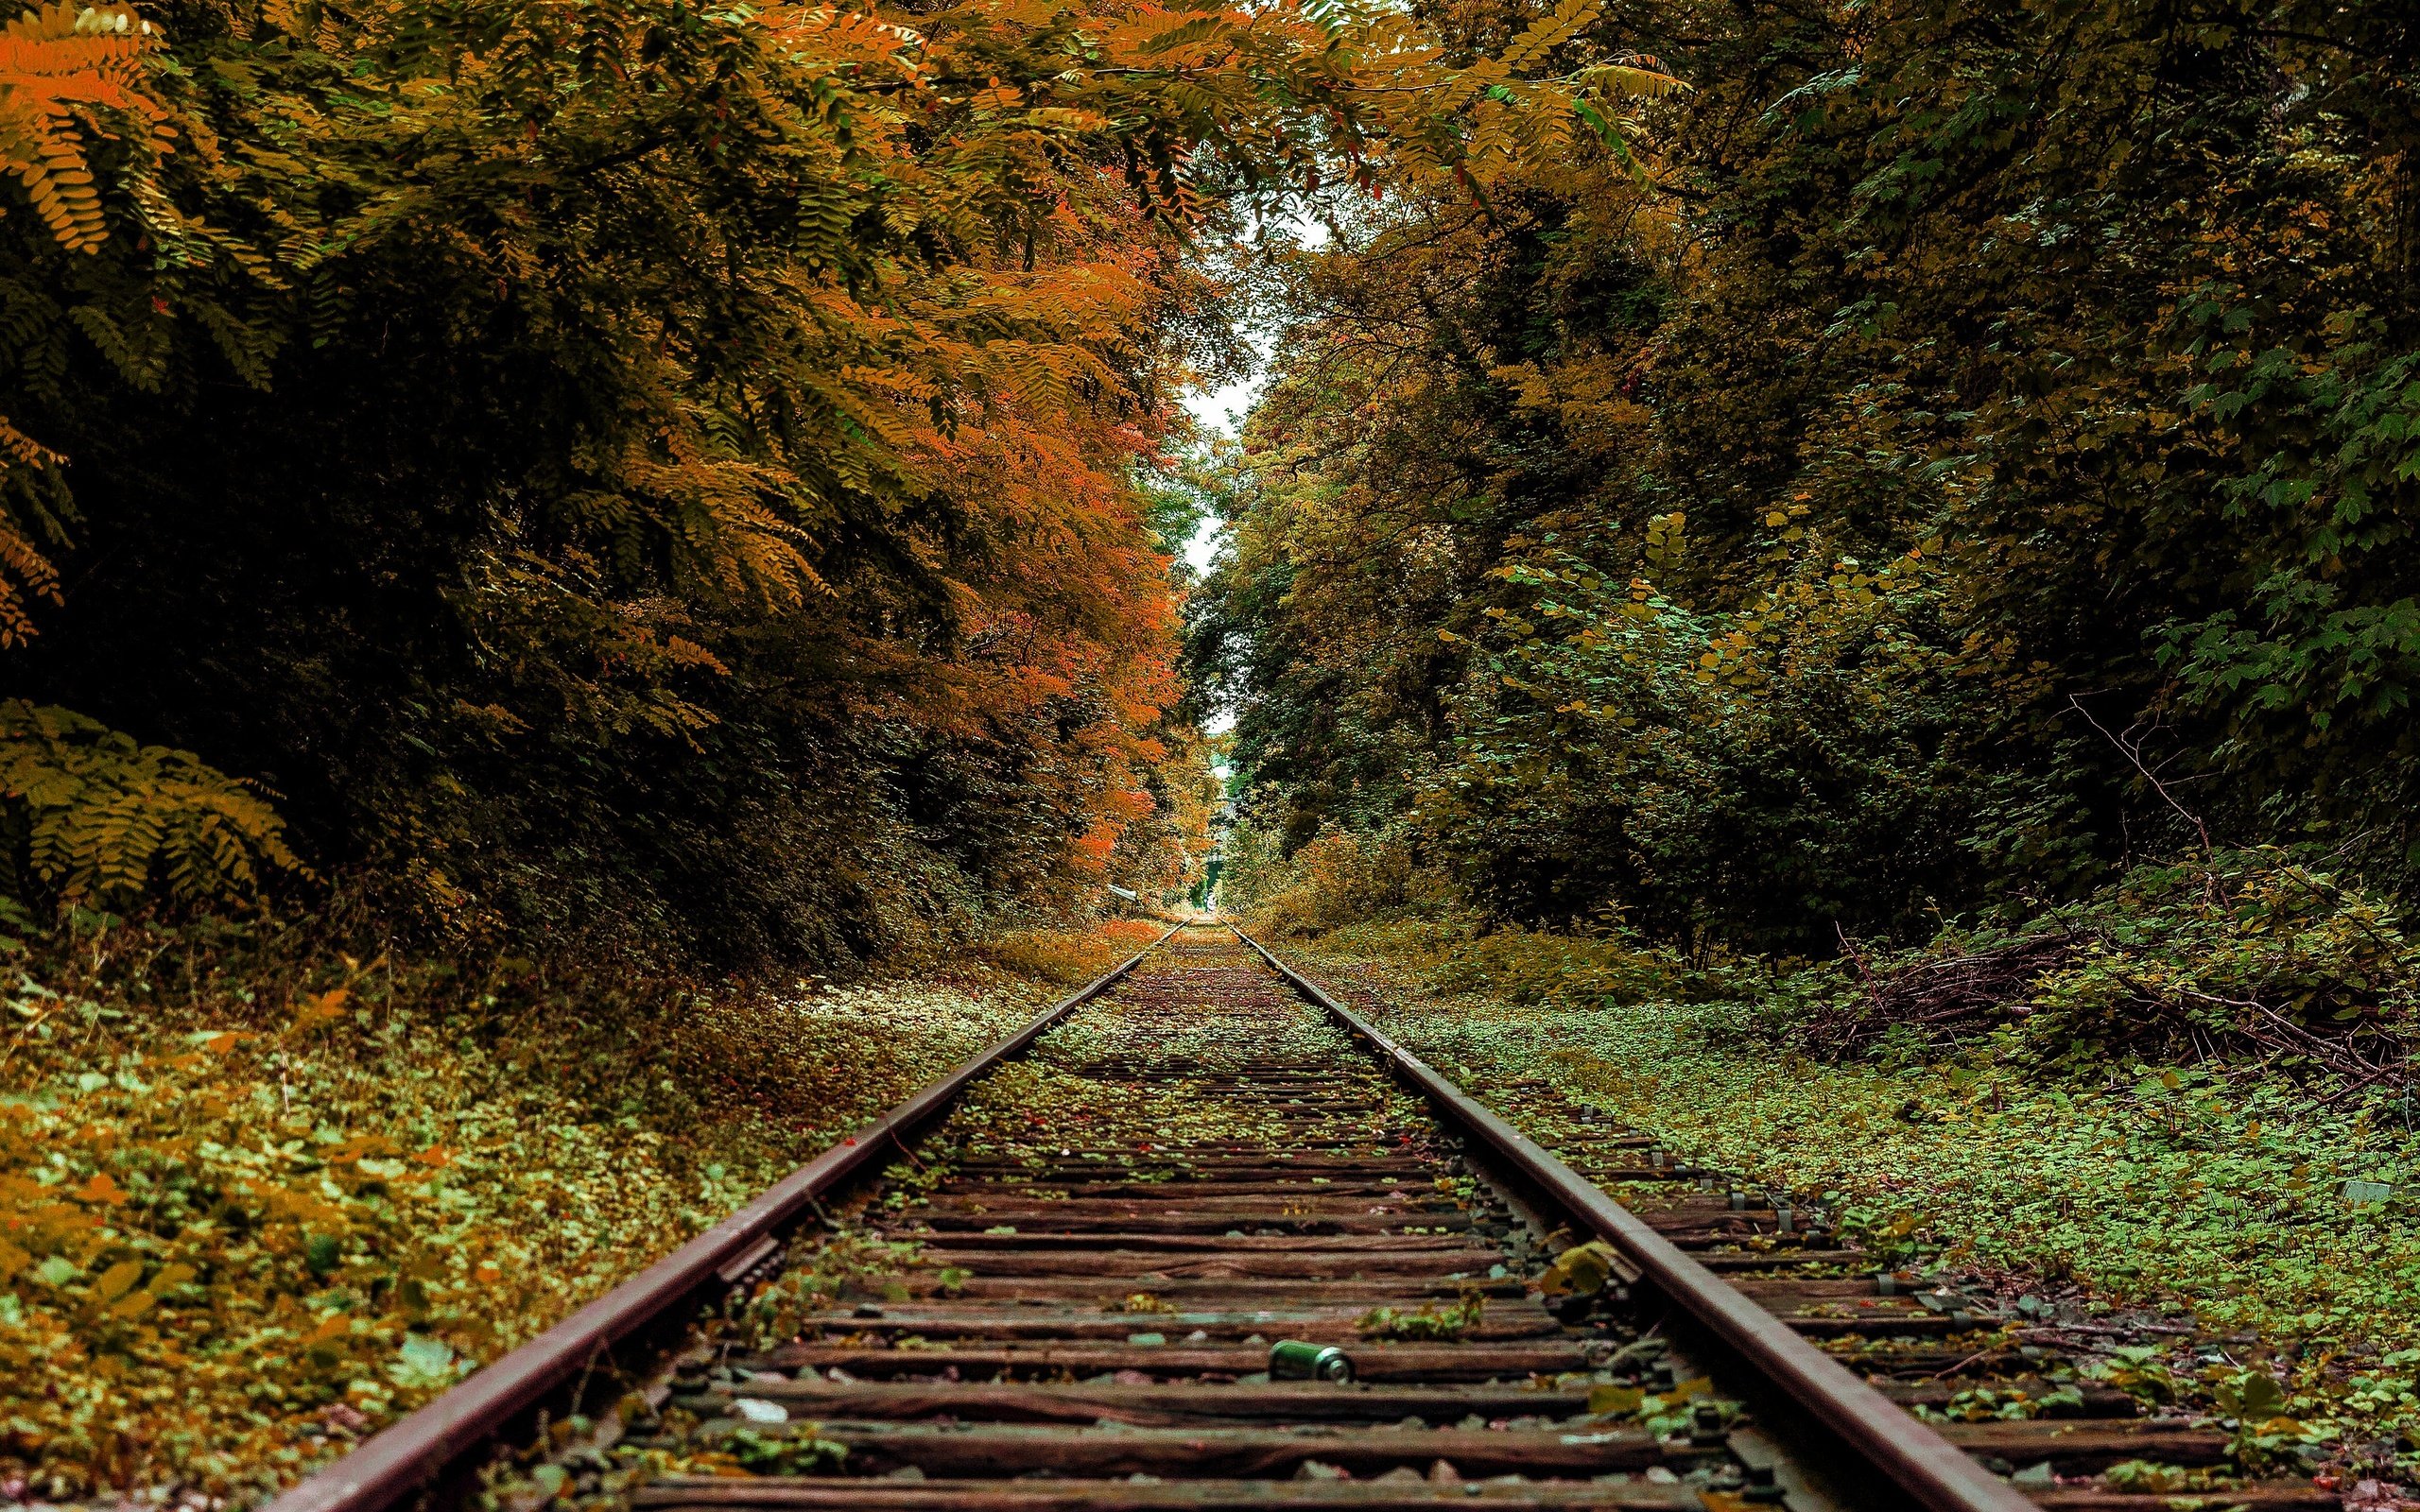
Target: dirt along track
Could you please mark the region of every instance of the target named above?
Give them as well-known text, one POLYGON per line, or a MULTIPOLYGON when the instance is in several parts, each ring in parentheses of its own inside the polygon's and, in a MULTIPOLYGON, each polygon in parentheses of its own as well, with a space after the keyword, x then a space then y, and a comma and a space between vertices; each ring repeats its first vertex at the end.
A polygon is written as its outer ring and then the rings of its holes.
MULTIPOLYGON (((1948 1418, 1937 1431, 2015 1486, 1983 1475, 1979 1493, 1911 1500, 1790 1416, 1751 1358, 1725 1354, 1654 1290, 1582 1270, 1572 1295, 1543 1294, 1537 1281, 1582 1236, 1498 1175, 1483 1150, 1224 929, 1182 930, 1121 982, 969 1088, 944 1119, 840 1210, 758 1266, 682 1354, 603 1414, 556 1422, 486 1493, 506 1505, 856 1508, 913 1512, 1068 1509, 1501 1506, 1628 1508, 1794 1506, 2318 1507, 2337 1504, 2307 1484, 2237 1486, 2203 1498, 2110 1488, 2096 1473, 2124 1461, 2212 1467, 2226 1455, 2225 1435, 2145 1415, 2127 1394, 2077 1378, 2056 1355, 1996 1345, 1993 1325, 1950 1296, 1877 1276, 1819 1228, 1670 1160, 1651 1141, 1571 1105, 1548 1109, 1574 1136, 1562 1154, 1593 1180, 1616 1187, 1657 1232, 1902 1402, 1948 1418), (1341 1350, 1353 1381, 1270 1379, 1280 1341, 1341 1350)), ((1550 1094, 1499 1088, 1495 1101, 1550 1094)))

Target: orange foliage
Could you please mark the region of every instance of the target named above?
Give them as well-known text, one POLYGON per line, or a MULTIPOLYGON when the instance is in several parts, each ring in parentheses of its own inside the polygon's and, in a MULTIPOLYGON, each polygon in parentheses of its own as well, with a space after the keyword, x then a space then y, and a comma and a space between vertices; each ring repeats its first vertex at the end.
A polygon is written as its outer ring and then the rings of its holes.
MULTIPOLYGON (((61 3, 26 13, 0 31, 0 169, 20 177, 40 217, 62 245, 86 253, 96 252, 106 236, 101 200, 89 160, 74 126, 105 137, 112 134, 103 114, 133 117, 147 128, 163 128, 166 112, 144 87, 143 59, 154 43, 153 27, 124 5, 89 8, 61 3)), ((164 129, 154 144, 164 150, 164 129)))

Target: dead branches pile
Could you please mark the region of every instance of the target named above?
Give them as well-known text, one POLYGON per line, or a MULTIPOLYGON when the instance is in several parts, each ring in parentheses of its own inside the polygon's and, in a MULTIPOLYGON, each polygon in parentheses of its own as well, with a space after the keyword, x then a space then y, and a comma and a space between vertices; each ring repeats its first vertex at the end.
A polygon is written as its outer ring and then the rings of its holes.
POLYGON ((1860 989, 1826 1003, 1802 1028, 1803 1047, 1824 1058, 1839 1059, 1865 1052, 1894 1027, 1910 1032, 1928 1047, 1949 1048, 1980 1036, 2000 1025, 2030 1015, 2031 988, 2046 974, 2066 965, 2090 936, 2084 933, 2062 931, 2015 936, 1946 954, 1899 960, 1874 970, 1852 943, 1842 940, 1860 989))

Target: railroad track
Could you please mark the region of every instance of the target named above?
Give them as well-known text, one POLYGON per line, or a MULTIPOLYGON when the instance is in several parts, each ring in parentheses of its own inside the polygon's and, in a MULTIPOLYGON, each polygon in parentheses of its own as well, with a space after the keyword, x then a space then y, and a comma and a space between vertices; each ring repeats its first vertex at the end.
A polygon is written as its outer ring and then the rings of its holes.
POLYGON ((802 1171, 689 1246, 284 1495, 270 1512, 381 1512, 406 1503, 987 1512, 1256 1508, 1927 1508, 1938 1512, 2336 1506, 2307 1483, 2239 1486, 2199 1498, 2112 1488, 2094 1478, 2116 1463, 2217 1466, 2229 1447, 2218 1431, 2153 1418, 2041 1350, 2002 1347, 1979 1304, 1876 1272, 1814 1221, 1677 1163, 1645 1136, 1558 1102, 1578 1175, 1237 933, 1184 927, 802 1171), (1906 1409, 1970 1417, 1977 1402, 2009 1417, 1927 1426, 1906 1409))

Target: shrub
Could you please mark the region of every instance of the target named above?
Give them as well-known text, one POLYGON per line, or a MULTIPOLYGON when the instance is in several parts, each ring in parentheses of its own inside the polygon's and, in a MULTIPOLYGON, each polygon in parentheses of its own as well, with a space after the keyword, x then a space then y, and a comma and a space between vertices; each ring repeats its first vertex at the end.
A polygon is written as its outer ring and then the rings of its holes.
POLYGON ((180 903, 251 901, 272 877, 309 874, 284 838, 284 822, 261 796, 186 751, 142 744, 79 713, 20 700, 0 701, 0 886, 18 896, 70 904, 125 906, 156 885, 180 903))
POLYGON ((1414 909, 1436 897, 1437 881, 1418 868, 1409 843, 1400 835, 1363 834, 1339 828, 1326 828, 1288 858, 1263 862, 1244 878, 1232 901, 1266 932, 1276 936, 1306 936, 1414 909))
POLYGON ((1009 930, 978 943, 975 954, 987 963, 1011 974, 1071 988, 1091 980, 1158 937, 1167 926, 1145 919, 1120 919, 1104 923, 1009 930))

